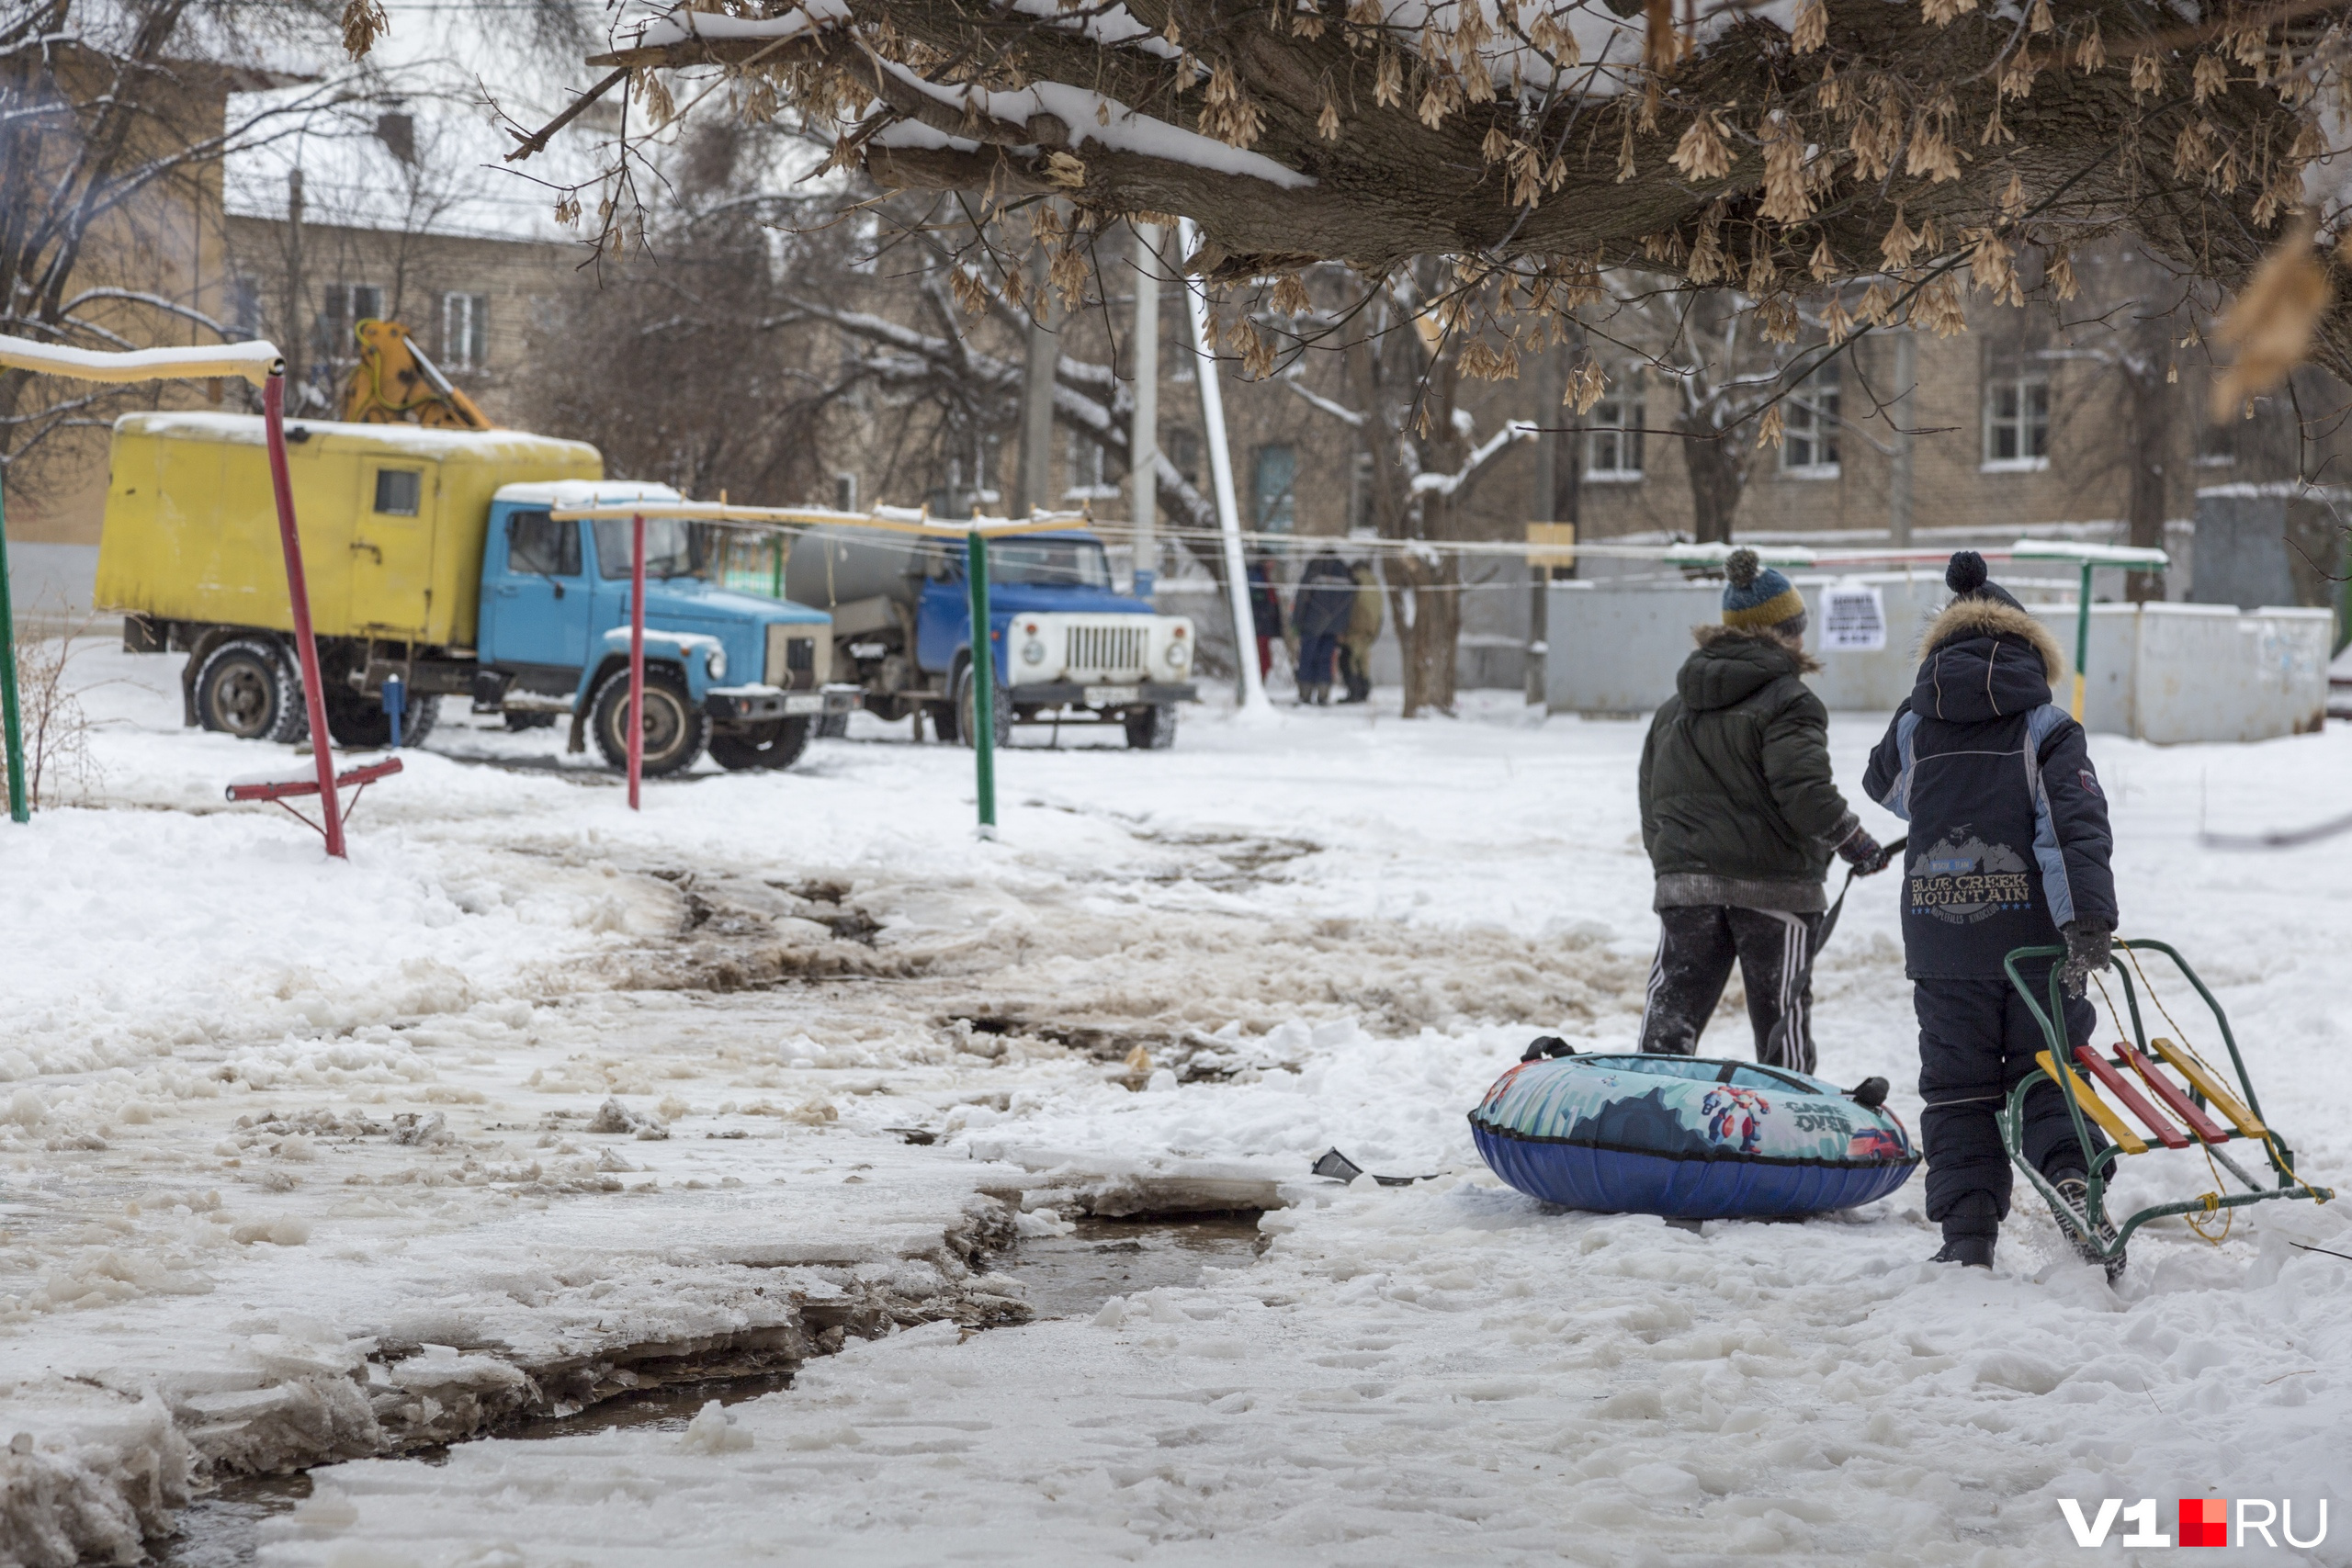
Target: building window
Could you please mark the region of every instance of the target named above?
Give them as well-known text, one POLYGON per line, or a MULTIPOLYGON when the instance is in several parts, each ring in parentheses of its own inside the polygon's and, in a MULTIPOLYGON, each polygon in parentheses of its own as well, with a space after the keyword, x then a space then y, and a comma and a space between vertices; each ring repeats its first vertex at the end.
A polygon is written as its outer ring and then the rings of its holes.
POLYGON ((1837 478, 1839 473, 1838 429, 1841 389, 1840 367, 1834 361, 1819 367, 1785 400, 1781 468, 1786 473, 1805 478, 1837 478))
POLYGON ((1590 412, 1586 438, 1587 455, 1586 478, 1601 482, 1638 482, 1644 476, 1643 424, 1645 421, 1641 390, 1631 374, 1612 380, 1590 412))
POLYGON ((451 292, 441 294, 439 344, 441 368, 447 370, 478 370, 486 364, 487 334, 487 297, 481 294, 451 292))
POLYGON ((844 513, 853 513, 859 510, 859 487, 857 475, 853 472, 839 472, 834 475, 833 482, 834 491, 833 504, 834 510, 844 513))
POLYGON ((1165 432, 1161 447, 1170 464, 1186 482, 1197 486, 1199 482, 1200 442, 1197 434, 1191 429, 1179 427, 1165 432))
POLYGON ((383 318, 384 292, 380 286, 360 283, 337 282, 324 286, 323 307, 319 319, 318 345, 320 351, 334 358, 356 357, 354 331, 360 321, 383 318))
POLYGON ((1374 534, 1377 532, 1377 509, 1374 497, 1376 477, 1372 453, 1360 452, 1354 455, 1351 469, 1351 488, 1349 506, 1349 530, 1351 534, 1374 534))
POLYGON ((1069 433, 1066 457, 1068 481, 1064 499, 1083 501, 1116 499, 1121 491, 1112 474, 1106 449, 1102 444, 1074 430, 1069 433))
POLYGON ((1295 448, 1286 444, 1271 444, 1258 447, 1254 468, 1253 486, 1255 531, 1266 533, 1292 533, 1295 522, 1295 448))
POLYGON ((255 280, 242 276, 232 279, 229 296, 229 327, 235 336, 245 339, 258 338, 262 334, 263 303, 260 285, 255 280))
POLYGON ((2219 421, 2200 421, 2197 426, 2195 465, 2199 468, 2229 468, 2235 464, 2237 454, 2237 426, 2240 422, 2235 418, 2225 418, 2219 421))
POLYGON ((1995 348, 1986 357, 1984 399, 1984 468, 1989 471, 2030 471, 2048 468, 2051 394, 2047 364, 2031 345, 2021 344, 2014 349, 1995 348))

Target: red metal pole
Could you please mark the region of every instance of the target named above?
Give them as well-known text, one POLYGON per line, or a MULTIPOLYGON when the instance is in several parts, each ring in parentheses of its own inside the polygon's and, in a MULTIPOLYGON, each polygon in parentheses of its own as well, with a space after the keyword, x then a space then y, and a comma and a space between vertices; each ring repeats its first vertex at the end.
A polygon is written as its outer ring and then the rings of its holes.
POLYGON ((298 659, 315 763, 327 853, 332 857, 347 858, 323 697, 323 687, 307 592, 307 586, 291 492, 284 431, 284 383, 282 371, 273 371, 264 385, 264 404, 267 450, 288 583, 298 659))
POLYGON ((646 562, 645 556, 645 521, 641 514, 632 518, 632 547, 629 688, 629 716, 628 736, 628 783, 629 809, 639 810, 643 749, 644 652, 646 562))

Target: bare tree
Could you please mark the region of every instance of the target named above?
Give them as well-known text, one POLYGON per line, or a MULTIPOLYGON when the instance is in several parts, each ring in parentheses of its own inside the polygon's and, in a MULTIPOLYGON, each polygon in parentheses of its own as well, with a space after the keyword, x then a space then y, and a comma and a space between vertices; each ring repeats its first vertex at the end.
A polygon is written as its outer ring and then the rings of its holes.
MULTIPOLYGON (((205 226, 219 223, 219 169, 225 153, 286 133, 306 115, 353 92, 357 73, 343 73, 228 110, 229 92, 274 80, 255 63, 310 36, 332 37, 335 9, 322 0, 245 6, 225 0, 129 0, 108 6, 74 6, 69 0, 39 0, 0 11, 0 332, 69 345, 108 349, 221 338, 227 332, 193 294, 159 291, 147 281, 167 274, 186 275, 205 226)), ((62 430, 106 422, 131 393, 9 371, 0 374, 0 467, 19 490, 35 477, 16 468, 62 430)))

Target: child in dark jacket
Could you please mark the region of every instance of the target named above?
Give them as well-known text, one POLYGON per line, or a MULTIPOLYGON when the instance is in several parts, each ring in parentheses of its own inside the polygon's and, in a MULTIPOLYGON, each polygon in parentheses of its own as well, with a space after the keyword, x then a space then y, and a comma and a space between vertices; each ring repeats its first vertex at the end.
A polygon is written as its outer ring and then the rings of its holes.
MULTIPOLYGON (((2062 981, 2070 1044, 2087 1041, 2096 1013, 2083 995, 2089 974, 2107 965, 2117 919, 2108 813, 2080 726, 2051 701, 2064 663, 2054 638, 2006 592, 1988 581, 1982 557, 1965 550, 1951 557, 1946 581, 1957 596, 1928 631, 1915 688, 1872 755, 1863 784, 1873 799, 1911 822, 1902 920, 1920 1036, 1927 1214, 1942 1226, 1945 1245, 1935 1259, 1990 1268, 1999 1224, 2008 1212, 2012 1178, 1995 1116, 2048 1043, 2003 971, 2005 954, 2020 946, 2065 945, 2062 981)), ((2088 1159, 2059 1091, 2045 1081, 2027 1098, 2023 1135, 2025 1157, 2079 1207, 2088 1159)), ((2048 993, 2049 960, 2019 967, 2040 998, 2048 993)))

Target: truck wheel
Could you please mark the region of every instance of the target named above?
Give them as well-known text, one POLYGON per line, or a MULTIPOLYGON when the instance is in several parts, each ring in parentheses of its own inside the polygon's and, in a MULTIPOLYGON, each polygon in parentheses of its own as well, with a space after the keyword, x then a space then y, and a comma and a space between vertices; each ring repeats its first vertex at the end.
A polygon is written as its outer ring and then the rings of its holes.
MULTIPOLYGON (((708 716, 694 705, 684 679, 670 668, 650 667, 646 670, 642 773, 651 778, 686 770, 703 751, 709 727, 708 716)), ((609 766, 625 771, 628 763, 628 677, 625 668, 607 678, 594 700, 590 724, 598 750, 609 766)))
POLYGON ((1177 728, 1178 714, 1174 705, 1159 705, 1148 707, 1127 709, 1124 720, 1128 748, 1141 750, 1164 750, 1173 747, 1177 728))
POLYGON ((791 767, 805 753, 815 727, 812 719, 805 716, 782 719, 734 732, 711 735, 708 743, 709 755, 724 768, 733 772, 755 769, 780 770, 791 767))
MULTIPOLYGON (((968 662, 961 669, 956 684, 956 697, 953 707, 956 735, 967 746, 976 745, 978 728, 973 716, 977 684, 972 665, 968 662)), ((1012 715, 1009 694, 1001 683, 991 682, 991 689, 994 745, 1001 748, 1010 743, 1012 715)))
POLYGON ((220 644, 204 659, 195 683, 196 708, 202 728, 246 739, 285 743, 300 739, 307 732, 307 721, 299 681, 275 640, 257 637, 235 638, 220 644))
MULTIPOLYGON (((330 682, 325 702, 330 733, 335 744, 347 749, 379 749, 390 744, 390 715, 382 708, 380 700, 352 690, 345 683, 330 682)), ((413 747, 422 743, 437 723, 438 694, 412 695, 404 714, 402 744, 413 747)))

